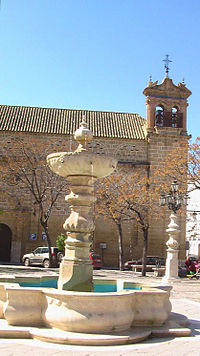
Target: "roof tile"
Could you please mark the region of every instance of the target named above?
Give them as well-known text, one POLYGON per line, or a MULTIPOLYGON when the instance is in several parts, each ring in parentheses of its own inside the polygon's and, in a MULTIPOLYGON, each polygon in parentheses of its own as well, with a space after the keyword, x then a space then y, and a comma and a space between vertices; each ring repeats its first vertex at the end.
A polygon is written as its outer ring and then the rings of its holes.
POLYGON ((18 106, 0 105, 0 131, 29 132, 33 133, 54 134, 65 134, 72 135, 79 126, 84 114, 87 123, 94 136, 99 137, 133 139, 143 139, 145 138, 143 126, 145 125, 146 120, 137 114, 131 113, 109 112, 96 111, 76 110, 68 109, 46 108, 32 107, 18 106))

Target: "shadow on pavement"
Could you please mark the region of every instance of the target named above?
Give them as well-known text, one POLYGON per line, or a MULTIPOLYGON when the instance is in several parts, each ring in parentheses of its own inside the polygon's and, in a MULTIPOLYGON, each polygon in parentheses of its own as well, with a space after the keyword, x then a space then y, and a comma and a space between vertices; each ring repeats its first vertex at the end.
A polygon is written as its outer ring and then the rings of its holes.
POLYGON ((198 320, 190 319, 188 320, 188 324, 187 326, 192 329, 191 336, 200 335, 200 321, 198 320))

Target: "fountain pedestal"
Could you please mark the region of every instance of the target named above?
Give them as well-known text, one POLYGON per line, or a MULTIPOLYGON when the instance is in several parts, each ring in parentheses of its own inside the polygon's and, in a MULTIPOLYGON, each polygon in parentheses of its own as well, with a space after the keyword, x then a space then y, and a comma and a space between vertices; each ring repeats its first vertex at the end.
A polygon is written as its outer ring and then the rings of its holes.
POLYGON ((162 282, 167 283, 174 280, 179 278, 178 275, 178 260, 179 244, 176 239, 176 235, 180 232, 179 227, 177 223, 177 216, 176 214, 172 212, 170 216, 170 222, 166 231, 167 231, 169 235, 169 239, 166 244, 167 246, 167 252, 166 267, 165 276, 163 277, 162 282))
POLYGON ((90 237, 95 228, 93 220, 93 213, 92 208, 96 199, 93 193, 93 177, 87 176, 69 176, 68 181, 70 182, 71 192, 65 199, 70 204, 71 214, 66 220, 63 226, 67 233, 67 238, 65 241, 65 255, 61 263, 58 284, 58 288, 61 289, 83 291, 93 291, 93 285, 92 281, 93 277, 93 268, 89 256, 91 241, 90 237))

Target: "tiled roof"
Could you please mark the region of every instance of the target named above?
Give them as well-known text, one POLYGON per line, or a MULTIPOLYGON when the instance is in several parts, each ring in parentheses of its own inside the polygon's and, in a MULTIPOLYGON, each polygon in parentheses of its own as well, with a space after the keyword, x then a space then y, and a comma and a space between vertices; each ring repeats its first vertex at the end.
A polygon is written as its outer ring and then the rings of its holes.
POLYGON ((137 114, 131 113, 106 112, 98 111, 75 110, 69 109, 43 108, 35 107, 0 105, 0 131, 28 132, 33 133, 56 134, 73 134, 78 127, 79 127, 84 115, 87 123, 94 136, 98 137, 117 138, 139 139, 143 139, 145 138, 143 126, 146 122, 146 120, 137 114))

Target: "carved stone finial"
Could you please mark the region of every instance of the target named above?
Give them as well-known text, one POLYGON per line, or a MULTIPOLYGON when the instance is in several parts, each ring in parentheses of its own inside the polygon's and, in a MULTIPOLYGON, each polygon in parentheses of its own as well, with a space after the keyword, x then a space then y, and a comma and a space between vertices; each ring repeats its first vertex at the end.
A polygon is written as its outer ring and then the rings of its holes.
POLYGON ((168 249, 173 250, 178 250, 179 244, 176 239, 176 235, 180 232, 179 227, 177 223, 177 216, 173 211, 170 216, 170 222, 168 226, 168 229, 166 230, 169 235, 169 239, 166 243, 168 249))
POLYGON ((74 136, 75 140, 81 145, 85 147, 88 143, 92 140, 93 136, 92 132, 88 129, 87 124, 85 120, 85 116, 83 116, 83 120, 80 125, 80 128, 79 128, 75 131, 74 136))
POLYGON ((178 250, 179 246, 179 244, 171 235, 169 239, 166 243, 166 244, 168 248, 168 249, 173 250, 178 250))

